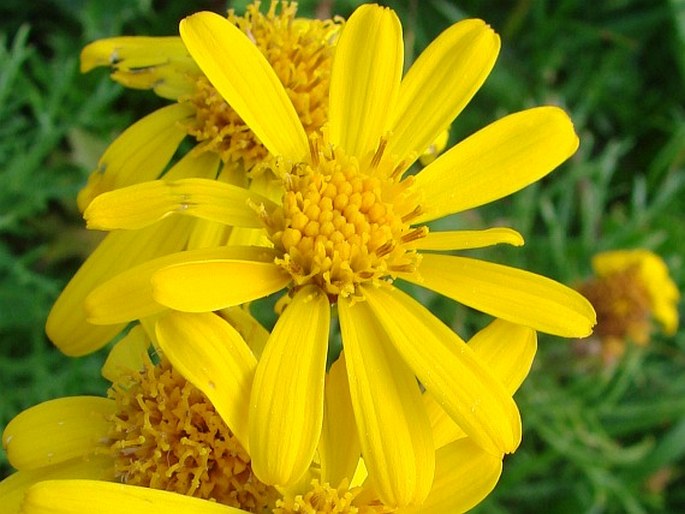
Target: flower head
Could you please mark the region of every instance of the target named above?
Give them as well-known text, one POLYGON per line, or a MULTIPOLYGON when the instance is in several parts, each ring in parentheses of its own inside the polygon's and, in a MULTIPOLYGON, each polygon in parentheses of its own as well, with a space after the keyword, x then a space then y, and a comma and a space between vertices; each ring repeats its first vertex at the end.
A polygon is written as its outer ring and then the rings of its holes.
MULTIPOLYGON (((300 483, 288 488, 276 488, 260 481, 252 472, 250 452, 224 420, 230 418, 203 393, 186 381, 164 357, 156 364, 146 355, 150 340, 144 330, 137 326, 113 349, 102 373, 115 380, 107 398, 93 397, 58 398, 26 410, 9 423, 2 437, 10 462, 20 470, 0 483, 0 489, 7 514, 22 512, 26 514, 81 512, 84 507, 99 512, 190 512, 261 513, 328 512, 377 514, 399 512, 395 506, 383 503, 367 478, 360 452, 342 358, 334 364, 326 376, 326 428, 318 450, 319 458, 300 483), (43 436, 46 429, 52 431, 49 439, 43 436)), ((433 398, 426 396, 422 399, 430 415, 436 454, 436 475, 426 501, 404 512, 464 512, 479 502, 494 488, 502 469, 502 455, 491 455, 472 442, 443 412, 433 398)), ((536 342, 533 332, 497 321, 471 339, 472 350, 491 363, 497 379, 511 395, 525 378, 535 353, 536 342)), ((222 342, 228 340, 228 323, 216 319, 222 342)), ((234 402, 238 408, 247 401, 237 394, 234 402)), ((242 369, 248 373, 255 368, 246 361, 242 369)), ((238 347, 241 337, 233 335, 233 340, 238 347)))
MULTIPOLYGON (((440 135, 480 87, 494 63, 499 47, 499 37, 481 20, 467 20, 451 26, 430 45, 402 79, 402 28, 393 10, 364 4, 349 18, 337 44, 331 74, 327 126, 309 137, 272 67, 245 34, 219 16, 207 12, 194 15, 181 22, 181 37, 212 85, 236 111, 275 158, 271 169, 280 182, 281 197, 273 202, 247 197, 242 205, 226 202, 226 191, 207 181, 143 184, 100 195, 88 206, 87 221, 103 229, 127 229, 153 225, 166 216, 211 214, 228 225, 240 223, 247 204, 268 232, 265 248, 217 247, 171 255, 135 268, 96 289, 85 302, 93 323, 121 322, 169 309, 198 315, 251 301, 287 287, 289 300, 264 348, 252 383, 248 432, 254 471, 266 483, 287 484, 298 481, 312 462, 322 429, 325 376, 332 306, 339 315, 346 368, 362 453, 380 497, 389 505, 420 503, 428 494, 435 464, 428 421, 416 378, 478 446, 494 454, 514 451, 521 438, 520 418, 515 404, 466 344, 424 307, 391 284, 396 278, 418 284, 509 322, 563 336, 589 335, 595 316, 592 306, 575 291, 544 277, 505 266, 439 252, 483 247, 498 243, 522 244, 522 237, 511 228, 430 233, 427 222, 502 198, 547 174, 574 152, 579 141, 566 114, 555 106, 532 109, 501 119, 456 145, 417 174, 408 173, 410 166, 440 135)), ((185 376, 195 384, 203 382, 195 371, 211 364, 196 359, 185 376)))
MULTIPOLYGON (((243 205, 249 198, 253 203, 269 202, 271 177, 264 164, 270 159, 266 148, 238 114, 219 94, 187 51, 180 37, 171 37, 116 37, 93 42, 84 48, 81 55, 82 72, 101 66, 112 67, 112 79, 127 87, 152 90, 162 97, 176 102, 149 114, 124 131, 107 149, 78 197, 78 205, 83 211, 102 193, 160 178, 166 183, 194 184, 198 177, 216 181, 214 188, 226 191, 225 201, 243 205), (171 161, 182 141, 189 139, 195 144, 178 162, 171 161), (252 192, 246 196, 242 189, 236 192, 237 186, 249 187, 252 192)), ((67 354, 79 355, 93 351, 107 343, 123 328, 122 324, 97 327, 87 322, 82 306, 85 296, 98 284, 142 262, 184 249, 192 249, 239 241, 243 244, 259 244, 263 228, 251 209, 239 208, 246 216, 236 222, 242 228, 233 228, 216 222, 216 214, 206 213, 201 218, 165 220, 153 228, 110 234, 98 247, 69 283, 52 308, 46 327, 50 339, 67 354)), ((343 20, 319 20, 296 18, 296 3, 273 0, 265 13, 260 11, 260 1, 249 4, 244 17, 229 11, 226 21, 248 36, 255 47, 271 65, 307 133, 318 131, 327 119, 328 103, 327 99, 333 51, 343 20)), ((144 202, 150 191, 143 190, 135 197, 144 202)))
MULTIPOLYGON (((79 478, 115 481, 207 499, 258 513, 273 505, 278 495, 276 490, 254 478, 250 463, 250 456, 235 434, 226 424, 206 395, 187 381, 163 356, 153 362, 147 354, 152 341, 142 326, 136 326, 112 349, 102 373, 113 382, 106 397, 84 396, 60 398, 43 403, 20 413, 6 428, 3 435, 3 445, 10 461, 19 471, 0 485, 0 489, 18 502, 28 486, 40 480, 55 478, 79 478), (35 437, 46 430, 51 437, 35 437)), ((246 344, 236 329, 224 321, 222 325, 224 337, 244 346, 245 353, 249 354, 246 344)), ((253 333, 251 338, 256 344, 261 336, 253 333)), ((11 502, 9 509, 17 507, 11 502)))
POLYGON ((592 266, 596 276, 579 286, 579 291, 589 299, 597 311, 598 321, 595 334, 602 341, 602 352, 606 361, 611 361, 623 353, 627 341, 643 346, 649 343, 652 326, 651 319, 658 321, 667 335, 674 335, 678 326, 678 317, 677 304, 680 294, 670 276, 665 263, 659 256, 648 250, 647 249, 603 251, 593 257, 592 266))

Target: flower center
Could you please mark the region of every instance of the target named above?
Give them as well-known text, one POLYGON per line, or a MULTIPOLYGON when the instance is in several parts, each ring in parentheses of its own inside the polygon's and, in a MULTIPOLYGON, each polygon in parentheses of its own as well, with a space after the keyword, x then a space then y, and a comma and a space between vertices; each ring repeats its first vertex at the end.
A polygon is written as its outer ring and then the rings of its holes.
POLYGON ((110 450, 115 458, 115 472, 122 482, 170 491, 215 501, 252 512, 261 512, 275 501, 277 493, 273 488, 262 483, 253 475, 249 456, 216 412, 205 395, 188 382, 164 359, 157 365, 147 365, 145 370, 125 383, 114 384, 108 394, 115 400, 118 408, 112 419, 111 444, 110 450))
MULTIPOLYGON (((341 20, 322 20, 296 19, 297 3, 272 1, 266 15, 259 11, 260 2, 255 2, 249 5, 244 16, 236 16, 233 10, 229 10, 228 19, 250 37, 272 66, 285 88, 307 133, 319 130, 327 119, 328 105, 328 89, 334 45, 342 24, 341 20)), ((196 82, 196 92, 183 100, 194 106, 196 115, 186 128, 189 134, 195 137, 199 143, 198 150, 217 152, 225 163, 241 163, 248 172, 269 155, 267 151, 243 121, 223 99, 205 77, 201 75, 196 82)))
POLYGON ((649 292, 640 279, 638 267, 632 267, 587 282, 579 288, 580 292, 591 302, 597 313, 598 322, 595 331, 599 337, 614 337, 620 339, 628 338, 638 344, 647 344, 649 337, 649 323, 651 308, 651 302, 649 292))
POLYGON ((294 166, 283 178, 285 192, 281 208, 264 220, 275 247, 282 255, 276 262, 291 274, 296 286, 314 283, 332 297, 354 295, 360 283, 391 279, 398 272, 414 272, 420 256, 413 250, 409 250, 403 245, 427 234, 427 227, 412 228, 410 223, 420 212, 417 196, 411 187, 413 177, 401 180, 378 173, 373 161, 365 171, 361 170, 357 159, 346 156, 342 150, 325 146, 326 150, 320 150, 317 144, 312 145, 312 162, 294 166))
POLYGON ((312 514, 389 514, 394 511, 377 501, 361 504, 355 504, 359 489, 349 489, 344 483, 338 488, 334 488, 326 483, 322 484, 317 480, 312 480, 311 488, 307 493, 300 495, 286 495, 277 501, 273 514, 307 513, 312 514))

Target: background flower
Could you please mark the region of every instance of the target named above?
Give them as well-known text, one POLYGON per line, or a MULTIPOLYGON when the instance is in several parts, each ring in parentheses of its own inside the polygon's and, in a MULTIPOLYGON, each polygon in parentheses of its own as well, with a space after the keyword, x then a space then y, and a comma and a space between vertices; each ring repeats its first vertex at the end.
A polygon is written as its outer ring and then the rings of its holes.
POLYGON ((653 320, 660 324, 664 333, 670 336, 674 335, 679 325, 677 306, 680 294, 668 271, 665 263, 657 254, 644 249, 618 250, 602 252, 593 257, 592 264, 595 275, 577 287, 593 304, 598 314, 598 324, 595 334, 601 341, 603 357, 606 363, 612 363, 624 353, 627 344, 633 343, 643 347, 649 343, 653 320))

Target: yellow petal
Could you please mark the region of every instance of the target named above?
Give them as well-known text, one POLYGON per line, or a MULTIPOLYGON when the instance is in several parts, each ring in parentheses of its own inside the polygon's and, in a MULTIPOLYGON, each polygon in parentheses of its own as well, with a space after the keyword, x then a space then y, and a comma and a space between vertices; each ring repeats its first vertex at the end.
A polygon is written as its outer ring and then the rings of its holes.
POLYGON ((81 514, 94 511, 98 514, 167 514, 172 513, 195 514, 245 514, 246 511, 226 506, 213 501, 204 500, 181 494, 149 488, 116 483, 88 480, 51 480, 36 484, 27 491, 22 512, 26 514, 81 514))
MULTIPOLYGON (((180 263, 191 262, 201 262, 225 259, 245 259, 263 264, 273 260, 274 252, 266 248, 248 247, 224 247, 200 249, 174 253, 153 259, 133 267, 117 275, 96 288, 85 299, 85 308, 90 323, 103 324, 126 322, 144 318, 162 312, 166 308, 154 298, 152 279, 158 271, 180 263)), ((216 309, 203 309, 199 311, 209 312, 216 309)))
POLYGON ((423 403, 428 415, 432 431, 435 449, 438 449, 450 443, 467 436, 461 427, 451 418, 430 393, 426 391, 422 394, 423 403))
MULTIPOLYGON (((190 250, 222 246, 228 244, 232 245, 249 246, 253 244, 253 241, 235 243, 228 242, 231 234, 236 227, 228 226, 222 223, 200 219, 194 219, 194 227, 187 244, 187 249, 190 250)), ((254 232, 264 233, 264 229, 244 229, 247 233, 254 232)))
POLYGON ((56 465, 44 467, 33 470, 27 470, 15 472, 0 482, 0 498, 2 498, 2 513, 7 514, 18 514, 26 492, 32 485, 46 480, 67 479, 115 480, 114 462, 110 456, 92 456, 87 459, 81 458, 73 459, 56 465))
POLYGON ((225 18, 214 13, 202 12, 188 17, 181 21, 180 34, 188 50, 212 84, 231 107, 235 110, 272 154, 285 157, 292 160, 302 160, 309 152, 308 140, 298 116, 283 86, 268 61, 244 33, 225 18))
POLYGON ((218 313, 232 325, 241 335, 257 358, 261 356, 262 352, 270 334, 249 312, 249 305, 242 305, 244 306, 231 307, 219 310, 218 313))
POLYGON ((499 36, 481 20, 470 19, 456 23, 439 35, 419 56, 402 81, 397 105, 394 109, 394 122, 392 128, 392 137, 388 145, 388 153, 406 157, 413 153, 417 156, 432 144, 438 136, 464 108, 481 86, 492 69, 500 48, 499 36))
POLYGON ((325 405, 321 438, 319 446, 319 454, 321 466, 321 481, 331 484, 339 484, 345 479, 352 477, 358 464, 360 455, 360 446, 351 399, 344 355, 342 352, 340 357, 333 363, 326 377, 325 392, 325 405))
POLYGON ((163 98, 176 99, 193 91, 196 78, 201 72, 188 53, 180 37, 136 37, 126 36, 98 40, 84 47, 81 53, 81 72, 87 72, 98 66, 111 66, 114 70, 111 78, 125 86, 138 89, 152 89, 163 98))
POLYGON ((142 326, 136 325, 119 341, 112 347, 102 368, 101 373, 108 380, 113 383, 120 381, 122 376, 129 375, 143 370, 145 365, 151 362, 148 353, 148 349, 151 343, 142 326))
POLYGON ((501 474, 502 468, 502 457, 489 454, 476 445, 469 439, 462 439, 442 448, 436 454, 436 478, 430 493, 424 504, 419 507, 398 511, 403 514, 456 514, 468 511, 482 501, 494 488, 501 474))
POLYGON ((521 440, 521 427, 518 409, 510 396, 469 347, 451 330, 415 300, 397 289, 375 288, 365 288, 366 300, 396 348, 421 382, 447 412, 474 441, 492 454, 514 451, 521 440))
POLYGON ((192 314, 176 312, 170 312, 158 320, 156 330, 158 341, 164 354, 175 368, 190 382, 207 396, 221 417, 238 439, 245 449, 249 451, 247 423, 250 390, 257 362, 254 356, 240 334, 227 322, 215 314, 211 313, 192 314))
POLYGON ((480 357, 482 361, 503 384, 508 393, 513 395, 523 382, 529 372, 537 350, 537 334, 533 329, 500 319, 496 319, 473 336, 469 341, 469 347, 480 357))
POLYGON ((428 147, 424 149, 419 158, 421 165, 425 167, 436 159, 445 149, 449 142, 450 126, 439 133, 438 135, 428 147))
POLYGON ((108 326, 96 326, 87 321, 86 311, 84 306, 86 298, 95 287, 122 272, 150 259, 182 249, 187 239, 192 220, 184 218, 176 218, 163 221, 154 227, 132 232, 117 232, 109 234, 93 252, 66 286, 51 309, 46 324, 46 332, 51 341, 64 353, 71 356, 80 356, 96 350, 103 346, 126 326, 119 320, 108 326))
MULTIPOLYGON (((496 319, 469 340, 469 346, 499 381, 503 384, 505 389, 509 394, 513 395, 528 374, 537 349, 537 336, 534 330, 499 319, 496 319)), ((428 413, 433 433, 436 448, 440 448, 458 439, 466 436, 463 430, 455 423, 427 391, 423 396, 424 404, 428 413)))
POLYGON ((257 228, 263 227, 257 209, 273 210, 276 206, 271 201, 247 189, 208 179, 190 178, 176 181, 158 180, 141 183, 102 194, 93 200, 84 213, 88 228, 100 230, 129 229, 139 229, 150 225, 174 213, 192 216, 229 225, 257 228))
POLYGON ((170 266, 155 272, 152 276, 153 297, 161 304, 173 309, 188 312, 207 312, 241 304, 264 297, 285 287, 291 280, 290 275, 272 262, 262 262, 247 260, 216 259, 202 262, 191 262, 170 266))
POLYGON ((30 470, 59 463, 74 458, 91 454, 98 448, 107 444, 111 423, 106 418, 115 412, 115 402, 106 398, 82 396, 55 399, 41 403, 22 412, 10 421, 3 433, 2 440, 9 462, 18 470, 30 470))
POLYGON ((433 290, 466 305, 499 318, 544 332, 565 337, 584 337, 590 334, 597 318, 591 304, 577 292, 548 278, 522 270, 480 260, 448 255, 424 254, 419 269, 419 277, 403 273, 402 278, 433 290))
POLYGON ((350 389, 364 459, 374 488, 384 503, 393 506, 402 506, 420 503, 427 496, 433 480, 434 466, 434 451, 429 422, 422 404, 421 395, 415 376, 402 360, 376 319, 367 302, 352 303, 349 299, 340 298, 338 307, 350 389))
POLYGON ((392 10, 374 5, 362 5, 351 15, 342 31, 335 53, 331 75, 329 115, 330 136, 333 143, 342 147, 349 154, 362 158, 377 149, 381 136, 385 135, 391 121, 389 114, 399 91, 403 62, 402 26, 392 10))
POLYGON ((83 211, 96 196, 102 193, 140 182, 156 179, 161 174, 186 134, 179 122, 192 114, 192 110, 184 104, 174 104, 158 110, 136 122, 124 131, 107 149, 100 160, 96 169, 91 174, 86 185, 78 196, 78 207, 83 211))
POLYGON ((458 144, 420 172, 416 177, 415 187, 424 193, 424 212, 416 222, 424 222, 485 204, 511 194, 538 180, 550 172, 574 153, 578 146, 578 138, 566 113, 557 107, 539 107, 513 114, 494 122, 458 144))
POLYGON ((326 296, 313 286, 307 286, 297 292, 278 320, 267 343, 256 371, 250 401, 250 442, 253 471, 260 480, 268 484, 287 485, 294 483, 305 473, 312 461, 321 434, 323 418, 325 370, 330 320, 330 306, 326 296))
POLYGON ((200 153, 191 151, 186 154, 167 171, 162 177, 163 180, 170 181, 191 178, 195 178, 216 179, 220 164, 220 156, 213 152, 206 152, 200 153))
POLYGON ((422 250, 460 250, 481 248, 498 244, 509 244, 515 246, 523 246, 524 240, 520 233, 512 229, 503 227, 498 227, 482 230, 469 230, 434 232, 430 232, 424 237, 405 244, 406 248, 414 248, 422 250))

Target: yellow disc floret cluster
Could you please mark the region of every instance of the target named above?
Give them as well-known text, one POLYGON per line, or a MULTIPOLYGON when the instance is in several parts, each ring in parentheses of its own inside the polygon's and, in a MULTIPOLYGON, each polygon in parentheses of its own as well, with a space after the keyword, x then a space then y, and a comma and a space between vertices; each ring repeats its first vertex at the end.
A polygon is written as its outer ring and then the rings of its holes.
POLYGON ((272 512, 276 514, 292 514, 297 513, 320 514, 388 514, 393 512, 393 510, 377 501, 358 501, 359 488, 349 490, 344 483, 339 488, 334 488, 325 483, 321 483, 317 480, 313 480, 309 491, 304 494, 292 495, 286 494, 283 498, 278 500, 272 512))
POLYGON ((114 454, 116 474, 123 483, 149 487, 212 500, 252 512, 261 512, 273 505, 278 492, 256 479, 252 472, 250 457, 225 424, 205 395, 183 378, 165 359, 158 364, 146 366, 145 370, 123 382, 112 386, 109 394, 117 403, 117 413, 112 417, 111 444, 110 451, 114 454))
MULTIPOLYGON (((230 9, 228 19, 250 37, 275 70, 296 110, 307 133, 312 133, 320 129, 327 119, 328 107, 328 92, 333 51, 342 23, 341 19, 330 20, 296 19, 297 3, 272 1, 267 13, 260 12, 260 3, 256 2, 248 6, 244 16, 238 16, 230 9)), ((196 83, 196 92, 182 100, 192 105, 196 115, 186 128, 199 142, 198 151, 210 151, 218 153, 224 162, 242 164, 247 172, 268 156, 268 152, 238 115, 225 101, 204 76, 199 76, 196 83)))
POLYGON ((393 278, 396 272, 414 272, 418 264, 419 255, 413 250, 408 250, 403 244, 426 235, 427 227, 414 228, 409 224, 421 210, 411 186, 413 178, 401 180, 377 172, 373 165, 362 171, 356 158, 346 156, 341 148, 320 150, 316 144, 312 148, 312 162, 295 166, 283 179, 285 191, 281 208, 264 220, 276 249, 282 256, 276 262, 292 275, 295 286, 314 283, 333 299, 340 295, 347 297, 356 293, 358 284, 393 278))

